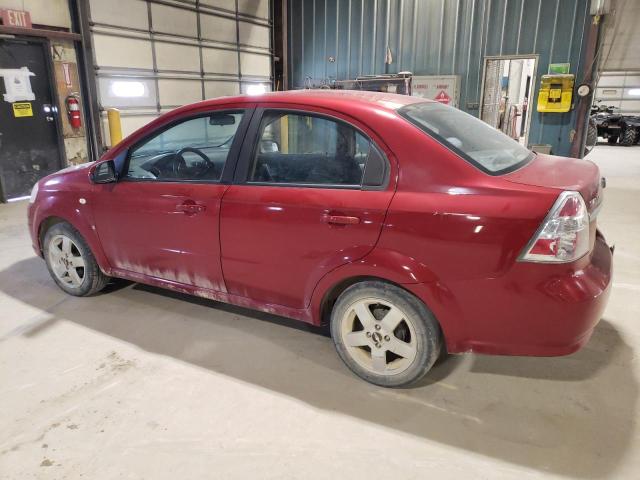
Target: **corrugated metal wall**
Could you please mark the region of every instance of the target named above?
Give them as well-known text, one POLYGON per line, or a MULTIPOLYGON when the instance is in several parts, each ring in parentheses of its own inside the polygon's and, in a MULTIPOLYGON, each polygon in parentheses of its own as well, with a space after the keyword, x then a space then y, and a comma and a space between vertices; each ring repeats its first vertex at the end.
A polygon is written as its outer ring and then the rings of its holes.
MULTIPOLYGON (((425 75, 458 74, 462 78, 460 108, 477 116, 481 93, 483 64, 485 56, 525 54, 538 54, 537 80, 547 72, 549 63, 571 62, 571 71, 580 79, 583 67, 581 63, 582 47, 589 19, 589 0, 289 0, 289 56, 290 88, 303 88, 307 76, 317 82, 352 78, 366 74, 393 73, 406 70, 425 75), (387 45, 391 48, 394 63, 386 66, 384 62, 387 45)), ((552 144, 554 153, 564 155, 569 154, 570 134, 575 124, 574 111, 564 114, 539 114, 531 107, 532 115, 529 144, 541 143, 552 144)))

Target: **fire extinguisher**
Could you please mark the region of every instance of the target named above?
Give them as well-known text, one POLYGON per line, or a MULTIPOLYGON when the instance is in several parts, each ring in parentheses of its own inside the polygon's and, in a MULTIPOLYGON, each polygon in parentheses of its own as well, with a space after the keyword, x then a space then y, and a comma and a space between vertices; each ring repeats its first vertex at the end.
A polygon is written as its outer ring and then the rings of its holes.
POLYGON ((79 101, 78 96, 74 94, 70 94, 65 100, 68 118, 68 120, 72 128, 77 129, 81 127, 81 115, 79 101))

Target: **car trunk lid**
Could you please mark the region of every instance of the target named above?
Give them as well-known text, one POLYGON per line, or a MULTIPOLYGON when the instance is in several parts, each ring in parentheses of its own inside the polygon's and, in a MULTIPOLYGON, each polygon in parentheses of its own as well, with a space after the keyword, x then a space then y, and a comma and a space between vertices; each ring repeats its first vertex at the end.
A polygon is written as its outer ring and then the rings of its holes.
POLYGON ((568 190, 577 191, 582 195, 591 216, 595 217, 602 200, 602 184, 599 169, 593 162, 587 160, 554 156, 543 154, 536 154, 535 158, 524 167, 503 176, 505 180, 516 183, 557 189, 563 191, 568 190))

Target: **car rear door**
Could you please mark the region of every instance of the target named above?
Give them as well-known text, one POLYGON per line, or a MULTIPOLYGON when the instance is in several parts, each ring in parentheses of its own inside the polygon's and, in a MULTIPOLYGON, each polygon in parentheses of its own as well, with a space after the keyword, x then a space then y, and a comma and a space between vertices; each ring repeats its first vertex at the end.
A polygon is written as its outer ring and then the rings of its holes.
POLYGON ((301 309, 308 305, 314 288, 323 275, 341 265, 358 260, 370 252, 377 242, 395 187, 396 165, 391 153, 376 135, 365 126, 342 114, 320 109, 302 109, 298 106, 265 105, 255 111, 237 168, 234 182, 222 199, 220 233, 222 266, 228 292, 261 302, 301 309))
POLYGON ((121 177, 117 183, 93 185, 93 209, 97 231, 106 255, 112 267, 124 271, 125 275, 138 274, 187 285, 219 291, 225 291, 220 264, 219 227, 220 201, 230 182, 252 109, 230 107, 222 110, 201 113, 193 117, 183 118, 152 133, 129 149, 121 177))

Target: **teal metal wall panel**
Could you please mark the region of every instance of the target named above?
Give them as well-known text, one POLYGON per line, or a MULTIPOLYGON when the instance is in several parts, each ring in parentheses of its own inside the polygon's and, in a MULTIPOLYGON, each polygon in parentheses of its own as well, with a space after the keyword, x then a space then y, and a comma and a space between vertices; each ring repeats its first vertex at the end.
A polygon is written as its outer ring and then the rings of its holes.
MULTIPOLYGON (((410 71, 418 75, 461 75, 460 107, 477 116, 481 93, 484 58, 488 56, 539 54, 535 93, 541 76, 547 73, 549 63, 569 62, 578 82, 585 68, 581 61, 583 43, 590 18, 588 14, 589 0, 289 0, 289 80, 291 88, 303 88, 307 77, 315 83, 354 78, 361 75, 410 71), (393 64, 385 65, 387 45, 391 49, 393 64)), ((556 114, 535 112, 535 96, 529 111, 532 115, 529 137, 529 144, 545 143, 552 145, 554 153, 564 155, 569 154, 570 134, 575 124, 575 113, 556 114)))

